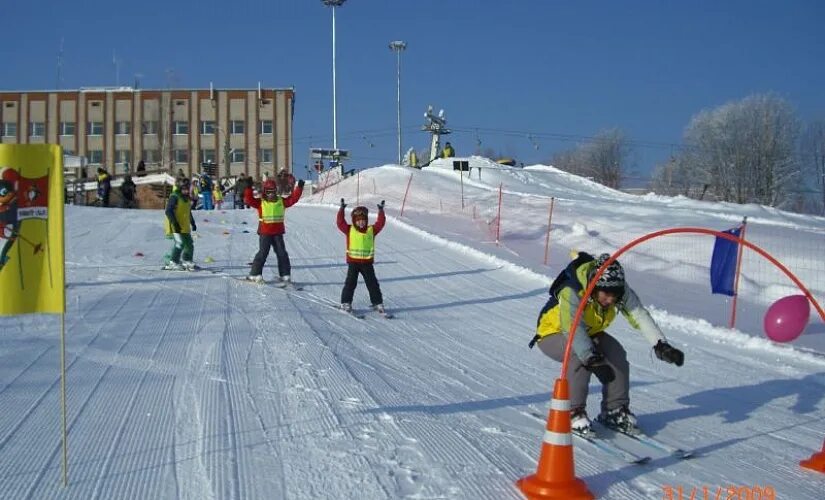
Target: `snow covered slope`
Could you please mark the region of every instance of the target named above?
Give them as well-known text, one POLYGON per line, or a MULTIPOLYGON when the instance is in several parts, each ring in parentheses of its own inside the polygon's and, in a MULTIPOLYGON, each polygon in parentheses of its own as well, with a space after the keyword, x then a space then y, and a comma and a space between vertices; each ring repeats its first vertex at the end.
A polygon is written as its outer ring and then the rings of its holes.
MULTIPOLYGON (((287 212, 287 242, 295 280, 306 286, 300 293, 240 282, 257 247, 254 211, 197 212, 196 260, 216 272, 172 273, 157 270, 169 242, 162 237, 161 212, 69 207, 67 213, 68 308, 67 331, 70 485, 61 490, 58 320, 48 316, 0 317, 0 490, 6 498, 383 499, 388 498, 521 498, 513 481, 535 471, 544 426, 532 413, 546 414, 551 388, 561 366, 527 347, 549 283, 571 248, 611 251, 633 234, 659 224, 719 225, 735 223, 727 207, 681 200, 643 199, 592 192, 576 195, 575 182, 554 171, 552 182, 530 171, 482 171, 482 182, 463 184, 467 199, 479 204, 497 198, 498 179, 523 177, 521 182, 508 181, 506 206, 515 221, 498 247, 474 228, 478 222, 432 204, 439 197, 454 199, 460 185, 450 172, 416 171, 404 219, 390 194, 403 193, 410 171, 393 166, 367 170, 325 193, 307 198, 287 212), (335 310, 345 273, 343 235, 334 227, 335 205, 341 197, 373 207, 383 197, 388 199, 389 222, 377 239, 377 272, 388 307, 398 316, 389 321, 369 313, 362 321, 335 310), (530 229, 532 220, 545 225, 547 197, 559 196, 558 239, 549 268, 540 265, 544 233, 530 229), (626 213, 603 220, 598 215, 611 206, 626 213)), ((686 248, 675 248, 671 255, 636 256, 631 280, 670 339, 687 353, 681 369, 656 360, 643 338, 620 319, 610 331, 624 343, 632 366, 632 405, 642 427, 657 438, 697 451, 698 457, 684 462, 646 448, 637 450, 654 456, 649 465, 629 465, 586 445, 576 446, 576 472, 600 498, 662 498, 666 489, 771 485, 779 498, 818 499, 825 490, 825 476, 798 468, 797 462, 820 448, 825 435, 825 364, 815 341, 825 336, 825 329, 814 317, 805 334, 809 353, 761 339, 757 316, 733 331, 723 328, 727 308, 706 291, 706 270, 685 276, 671 270, 701 262, 686 248)), ((823 219, 803 219, 758 207, 743 207, 747 214, 765 221, 753 236, 798 239, 797 255, 821 245, 823 219)), ((785 285, 766 276, 752 278, 750 291, 785 285)), ((361 283, 356 291, 355 309, 367 310, 367 292, 361 283)), ((600 391, 593 385, 588 407, 597 411, 600 391)), ((768 298, 742 301, 755 311, 768 298)), ((271 277, 274 255, 264 275, 271 277)))

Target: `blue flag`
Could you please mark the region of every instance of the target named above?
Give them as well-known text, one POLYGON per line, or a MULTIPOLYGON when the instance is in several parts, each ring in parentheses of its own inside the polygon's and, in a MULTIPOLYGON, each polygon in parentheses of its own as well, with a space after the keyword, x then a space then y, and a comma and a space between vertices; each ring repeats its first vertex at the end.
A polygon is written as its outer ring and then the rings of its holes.
MULTIPOLYGON (((712 257, 710 268, 710 277, 712 293, 734 296, 734 283, 737 264, 738 249, 739 243, 720 237, 716 237, 712 257)), ((738 238, 741 232, 741 226, 736 228, 723 231, 738 238)))

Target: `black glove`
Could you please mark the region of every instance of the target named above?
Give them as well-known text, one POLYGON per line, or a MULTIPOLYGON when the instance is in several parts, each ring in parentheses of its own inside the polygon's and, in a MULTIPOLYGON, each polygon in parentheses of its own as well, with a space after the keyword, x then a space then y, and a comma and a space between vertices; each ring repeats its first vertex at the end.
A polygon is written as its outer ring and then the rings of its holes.
POLYGON ((193 222, 192 222, 191 226, 192 228, 192 232, 197 231, 197 227, 195 223, 193 222))
POLYGON ((672 346, 665 341, 659 340, 653 349, 658 359, 674 364, 678 366, 682 366, 684 361, 684 353, 680 350, 672 346))
POLYGON ((344 198, 341 198, 340 207, 342 209, 343 209, 348 205, 345 202, 344 198))
POLYGON ((385 205, 385 200, 382 200, 377 206, 379 210, 383 210, 385 205))
POLYGON ((175 223, 172 226, 172 232, 175 233, 179 233, 181 232, 179 224, 175 223))
POLYGON ((304 185, 305 185, 305 181, 302 179, 300 180, 299 180, 297 184, 299 188, 303 189, 304 185))
POLYGON ((611 366, 607 364, 602 353, 598 352, 593 352, 583 363, 584 368, 594 374, 602 384, 606 384, 615 380, 615 373, 611 366))

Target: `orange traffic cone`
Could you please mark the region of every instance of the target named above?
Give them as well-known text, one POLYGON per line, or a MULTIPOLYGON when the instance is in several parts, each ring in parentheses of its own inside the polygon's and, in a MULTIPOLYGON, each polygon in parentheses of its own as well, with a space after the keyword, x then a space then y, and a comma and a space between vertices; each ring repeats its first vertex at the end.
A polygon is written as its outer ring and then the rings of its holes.
POLYGON ((572 441, 568 380, 561 378, 556 380, 540 456, 536 473, 518 480, 516 484, 529 500, 541 499, 592 500, 594 497, 587 488, 585 482, 575 477, 572 441))
POLYGON ((803 467, 816 471, 825 473, 825 441, 823 443, 822 451, 813 454, 809 459, 801 461, 800 464, 803 467))

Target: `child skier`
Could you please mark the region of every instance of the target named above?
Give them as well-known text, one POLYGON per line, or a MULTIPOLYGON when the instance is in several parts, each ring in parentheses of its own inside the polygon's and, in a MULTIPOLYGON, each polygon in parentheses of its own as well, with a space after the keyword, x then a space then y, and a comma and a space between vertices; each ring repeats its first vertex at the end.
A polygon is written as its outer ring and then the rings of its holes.
POLYGON ((373 309, 382 314, 386 314, 384 309, 382 295, 379 284, 374 271, 374 239, 381 231, 385 224, 384 201, 377 205, 379 211, 375 225, 368 225, 368 209, 363 206, 356 207, 351 213, 352 225, 346 223, 344 213, 346 205, 342 197, 337 217, 337 225, 340 231, 346 235, 346 243, 347 247, 346 258, 348 270, 344 286, 341 295, 341 308, 347 312, 352 312, 352 302, 359 274, 361 274, 367 287, 373 309))
POLYGON ((244 202, 249 206, 257 209, 259 217, 258 233, 259 237, 259 250, 255 256, 248 280, 260 283, 264 281, 262 275, 263 268, 269 253, 270 247, 274 249, 277 258, 280 286, 286 286, 291 284, 291 267, 283 236, 285 232, 285 210, 299 201, 303 192, 304 181, 300 180, 290 195, 284 198, 279 195, 275 180, 268 180, 263 183, 262 190, 262 196, 259 200, 253 196, 251 188, 245 192, 244 202))
POLYGON ((196 230, 196 225, 192 214, 190 192, 190 183, 185 178, 174 187, 167 204, 165 226, 167 238, 173 239, 174 243, 170 253, 165 256, 166 262, 164 270, 195 270, 196 266, 193 262, 193 255, 194 247, 191 232, 196 230))
POLYGON ((536 343, 545 355, 562 363, 571 324, 581 301, 587 300, 571 346, 575 354, 570 357, 567 374, 569 381, 572 431, 584 434, 592 432, 591 423, 586 414, 586 401, 591 373, 603 384, 601 410, 596 420, 612 429, 632 434, 639 432, 635 415, 629 411, 629 366, 624 348, 606 329, 620 311, 634 328, 638 329, 653 347, 654 354, 661 360, 681 367, 684 361, 683 351, 671 346, 636 294, 627 284, 622 266, 616 260, 608 266, 598 280, 591 296, 583 297, 586 287, 598 268, 611 257, 605 253, 595 259, 582 251, 558 276, 550 287, 550 298, 540 312, 537 324, 537 333, 529 344, 531 349, 536 343))

